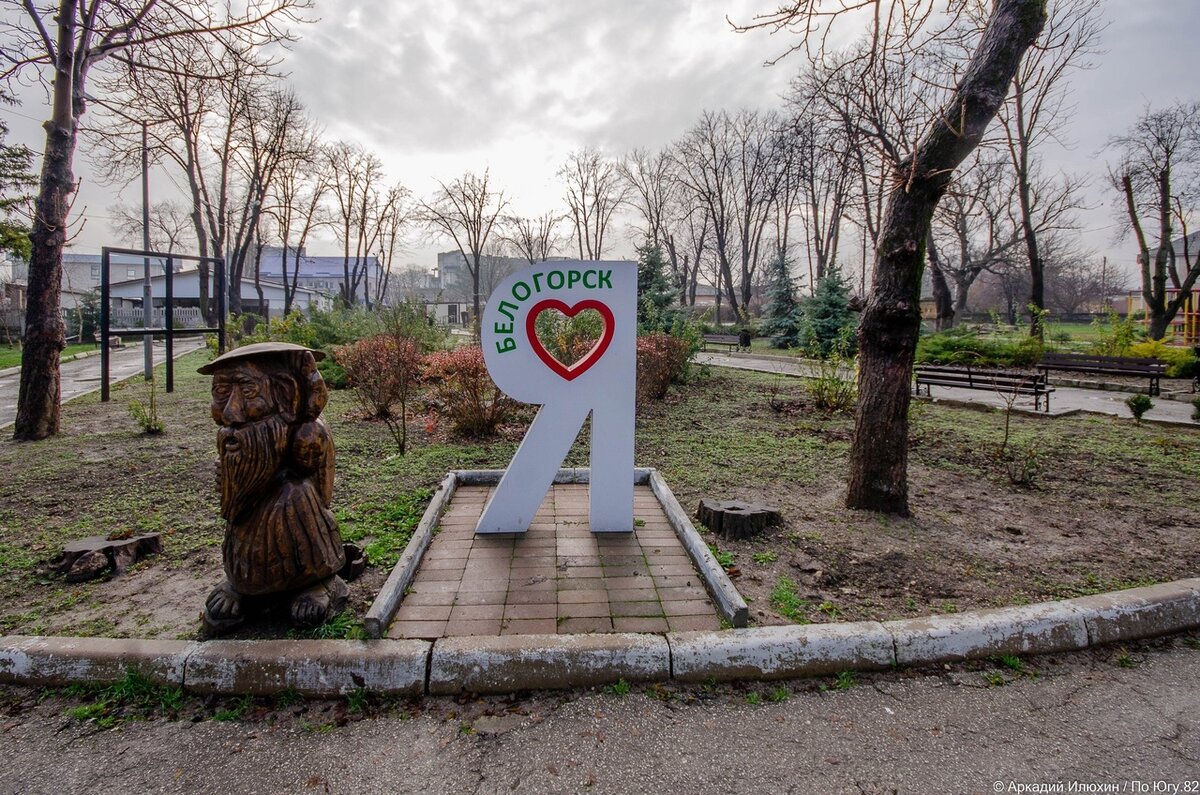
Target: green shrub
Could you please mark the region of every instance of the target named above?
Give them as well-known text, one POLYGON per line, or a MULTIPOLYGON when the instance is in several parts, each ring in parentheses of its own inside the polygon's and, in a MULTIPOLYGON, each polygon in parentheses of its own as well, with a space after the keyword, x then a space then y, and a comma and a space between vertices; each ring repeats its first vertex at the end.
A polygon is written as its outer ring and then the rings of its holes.
POLYGON ((1140 424, 1145 413, 1153 407, 1154 403, 1148 395, 1142 393, 1138 393, 1130 396, 1125 402, 1129 408, 1136 422, 1140 424))
POLYGON ((1193 351, 1188 348, 1167 345, 1163 340, 1147 340, 1130 345, 1126 352, 1128 356, 1143 358, 1152 358, 1165 362, 1167 366, 1165 375, 1170 378, 1186 378, 1191 377, 1196 373, 1197 359, 1193 351))
POLYGON ((995 367, 1030 368, 1042 358, 1043 350, 1041 342, 1034 337, 1025 337, 1016 342, 999 339, 986 339, 965 328, 954 328, 941 332, 925 336, 919 340, 916 353, 916 362, 941 365, 963 365, 985 367, 995 367))
POLYGON ((1191 417, 1193 421, 1200 422, 1200 397, 1192 398, 1191 404, 1193 408, 1191 417))
POLYGON ((598 311, 590 308, 571 317, 555 311, 543 311, 535 318, 535 331, 539 340, 548 353, 568 367, 584 357, 595 345, 604 333, 604 321, 598 311))
POLYGON ((1134 315, 1121 316, 1110 307, 1106 316, 1094 318, 1092 325, 1097 333, 1097 340, 1093 344, 1090 352, 1098 355, 1117 356, 1129 355, 1130 347, 1140 339, 1144 338, 1144 332, 1134 315))

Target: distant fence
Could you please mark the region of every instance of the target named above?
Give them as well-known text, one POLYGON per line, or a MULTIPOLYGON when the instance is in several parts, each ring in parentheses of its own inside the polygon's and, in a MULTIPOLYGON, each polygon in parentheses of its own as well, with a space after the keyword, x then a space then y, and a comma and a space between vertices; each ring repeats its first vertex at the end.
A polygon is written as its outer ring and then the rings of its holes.
MULTIPOLYGON (((134 329, 146 327, 144 312, 141 308, 112 308, 110 312, 110 328, 115 329, 134 329)), ((175 329, 197 329, 205 327, 205 323, 199 307, 176 307, 173 312, 173 323, 175 329)), ((166 312, 164 308, 153 308, 151 312, 151 319, 149 324, 150 328, 166 328, 166 312)))

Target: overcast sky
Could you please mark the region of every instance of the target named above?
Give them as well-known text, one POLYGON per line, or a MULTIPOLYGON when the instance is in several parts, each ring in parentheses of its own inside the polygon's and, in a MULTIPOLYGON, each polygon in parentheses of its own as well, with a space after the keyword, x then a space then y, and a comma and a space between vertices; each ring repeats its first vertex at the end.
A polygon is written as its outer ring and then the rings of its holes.
MULTIPOLYGON (((798 55, 770 68, 762 64, 795 42, 784 34, 734 33, 725 16, 741 21, 778 5, 772 0, 592 0, 588 2, 423 0, 316 0, 317 22, 303 27, 286 64, 295 90, 332 137, 359 141, 383 159, 389 178, 402 181, 419 196, 430 196, 438 180, 490 167, 494 184, 511 197, 515 212, 531 215, 564 207, 556 172, 570 151, 590 144, 617 155, 635 146, 656 148, 681 135, 705 109, 777 108, 791 76, 802 66, 798 55)), ((1092 208, 1083 215, 1087 245, 1115 261, 1133 261, 1131 244, 1112 241, 1113 212, 1103 181, 1104 143, 1131 123, 1144 106, 1198 98, 1200 0, 1108 0, 1102 54, 1096 69, 1074 76, 1075 112, 1068 121, 1073 150, 1045 152, 1049 163, 1093 178, 1092 208)), ((134 205, 141 200, 138 186, 101 186, 94 180, 84 151, 75 169, 84 182, 76 208, 89 218, 74 244, 77 251, 94 251, 113 240, 106 209, 118 199, 134 205)), ((12 123, 11 139, 42 149, 40 122, 47 112, 41 92, 31 91, 15 113, 0 109, 12 123)), ((437 241, 419 239, 400 260, 431 269, 435 251, 450 247, 437 241)), ((154 201, 173 191, 171 181, 160 173, 153 180, 154 201)), ((331 238, 309 246, 312 253, 336 253, 336 243, 331 238)), ((612 256, 632 253, 623 236, 612 256)))

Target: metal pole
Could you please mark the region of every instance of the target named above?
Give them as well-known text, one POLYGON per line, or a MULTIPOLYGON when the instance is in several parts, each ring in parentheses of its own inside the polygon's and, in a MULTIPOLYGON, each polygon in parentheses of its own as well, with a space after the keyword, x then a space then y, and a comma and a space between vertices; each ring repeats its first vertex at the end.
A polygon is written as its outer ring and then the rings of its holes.
MULTIPOLYGON (((147 124, 143 119, 141 123, 142 210, 143 230, 143 251, 150 251, 148 167, 148 143, 147 124)), ((143 258, 143 324, 146 329, 152 328, 152 283, 149 258, 143 258)), ((153 335, 149 333, 143 336, 144 357, 144 378, 148 381, 153 379, 153 353, 152 349, 153 335)))
POLYGON ((166 292, 166 301, 164 318, 166 331, 165 338, 165 351, 166 393, 173 393, 173 375, 174 334, 173 321, 174 316, 173 261, 169 255, 166 260, 165 286, 166 292))
POLYGON ((107 248, 102 248, 101 279, 100 328, 101 357, 101 402, 109 401, 110 383, 109 377, 110 357, 109 343, 110 321, 110 293, 109 276, 110 254, 107 248))

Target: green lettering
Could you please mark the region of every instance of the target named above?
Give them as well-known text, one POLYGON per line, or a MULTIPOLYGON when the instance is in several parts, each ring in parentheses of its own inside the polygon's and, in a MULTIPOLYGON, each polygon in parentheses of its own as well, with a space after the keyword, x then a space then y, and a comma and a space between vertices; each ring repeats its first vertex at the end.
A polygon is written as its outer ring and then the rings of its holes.
POLYGON ((575 270, 568 272, 567 283, 568 289, 572 288, 578 284, 582 277, 581 273, 575 270))
POLYGON ((612 289, 611 277, 612 271, 610 270, 599 272, 598 287, 602 288, 606 287, 612 289))
POLYGON ((532 275, 532 279, 534 283, 534 288, 536 292, 540 293, 541 289, 540 283, 540 279, 543 274, 541 272, 537 272, 532 275))
POLYGON ((512 294, 515 299, 519 301, 525 301, 531 294, 531 289, 524 281, 519 281, 512 286, 512 294), (519 290, 523 290, 524 294, 523 295, 519 294, 519 290))
POLYGON ((584 287, 588 289, 596 289, 597 285, 594 283, 589 283, 589 277, 593 277, 597 274, 595 270, 589 270, 584 273, 582 279, 584 287))
POLYGON ((553 290, 561 289, 564 284, 564 276, 562 272, 556 271, 551 271, 547 276, 547 283, 549 288, 553 290), (557 284, 555 284, 555 279, 557 276, 557 284))
POLYGON ((513 337, 508 337, 501 340, 496 343, 498 353, 502 353, 514 350, 516 346, 513 337))
POLYGON ((506 316, 511 321, 515 321, 515 315, 513 314, 518 308, 517 306, 509 303, 506 300, 502 300, 499 305, 498 311, 506 316), (513 311, 506 311, 511 310, 513 311))
POLYGON ((494 333, 499 334, 512 334, 514 330, 514 327, 512 323, 504 324, 498 322, 494 324, 494 333))

